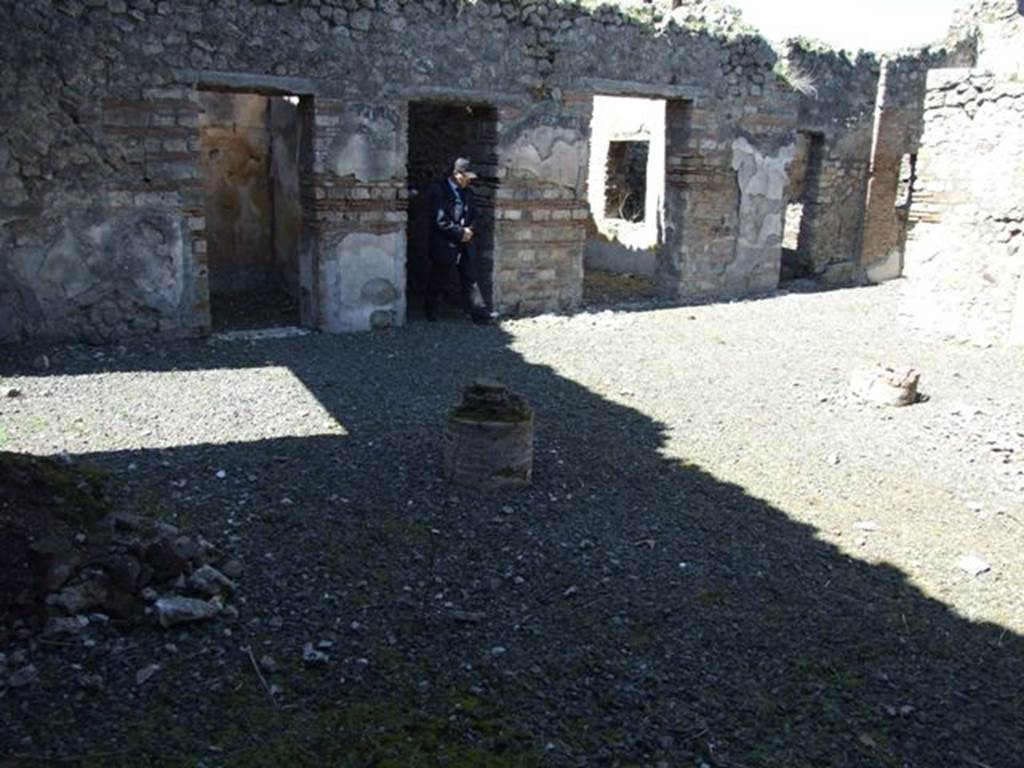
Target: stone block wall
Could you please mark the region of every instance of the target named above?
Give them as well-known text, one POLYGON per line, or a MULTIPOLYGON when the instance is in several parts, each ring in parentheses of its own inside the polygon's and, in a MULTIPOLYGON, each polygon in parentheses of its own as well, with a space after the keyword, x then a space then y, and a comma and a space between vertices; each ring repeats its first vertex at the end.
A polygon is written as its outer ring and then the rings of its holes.
POLYGON ((968 42, 973 43, 976 67, 983 70, 1001 72, 1024 71, 1024 4, 1019 0, 974 0, 957 11, 949 41, 953 44, 968 42))
POLYGON ((813 180, 805 189, 797 250, 801 254, 800 273, 833 284, 846 284, 858 281, 861 241, 879 74, 879 62, 873 55, 862 53, 855 55, 818 47, 805 41, 788 41, 780 67, 783 74, 800 92, 798 129, 814 139, 815 151, 807 156, 808 167, 797 172, 804 172, 813 180))
POLYGON ((907 217, 912 201, 916 170, 916 158, 924 128, 924 105, 928 70, 973 63, 973 51, 961 45, 947 50, 928 51, 915 55, 906 55, 883 60, 877 97, 861 256, 861 264, 869 281, 880 282, 901 276, 907 231, 907 217))
POLYGON ((917 185, 909 215, 910 225, 904 272, 906 279, 901 310, 915 326, 942 337, 985 344, 1007 341, 1024 342, 1024 130, 1024 79, 1020 75, 987 73, 977 70, 934 70, 928 75, 923 137, 917 161, 917 185))
MULTIPOLYGON (((39 336, 76 337, 99 343, 126 335, 201 331, 209 328, 205 227, 196 93, 180 87, 145 87, 132 94, 96 94, 89 100, 65 93, 55 100, 40 71, 4 91, 2 120, 8 127, 0 148, 3 187, 0 268, 0 341, 39 336)), ((89 68, 83 63, 58 58, 52 62, 71 81, 87 79, 89 68)), ((6 81, 17 75, 5 65, 6 81)), ((43 64, 29 56, 31 65, 43 64)))
MULTIPOLYGON (((669 102, 667 176, 659 272, 668 276, 662 290, 672 297, 734 295, 771 286, 777 281, 778 228, 775 171, 742 195, 737 180, 744 162, 734 167, 736 145, 746 157, 774 162, 793 144, 797 121, 844 127, 859 109, 857 86, 834 89, 835 96, 809 105, 773 73, 777 55, 764 40, 741 29, 725 15, 720 26, 691 23, 692 3, 645 3, 625 7, 539 0, 295 0, 208 3, 199 0, 28 0, 0 5, 0 21, 7 37, 0 53, 0 340, 86 337, 101 340, 135 333, 194 334, 209 331, 208 227, 205 218, 198 120, 201 89, 300 97, 300 184, 299 289, 303 324, 336 332, 400 323, 405 318, 408 104, 425 100, 489 104, 497 111, 494 301, 502 311, 539 312, 578 306, 582 292, 582 262, 590 211, 586 201, 589 125, 594 94, 647 97, 669 102), (688 103, 685 129, 673 125, 672 102, 688 103)), ((829 133, 825 178, 833 167, 851 171, 836 177, 860 208, 836 192, 835 221, 820 224, 818 261, 847 260, 862 205, 867 153, 840 127, 829 133)))
POLYGON ((592 101, 588 94, 566 94, 561 103, 550 102, 528 107, 502 106, 498 112, 498 173, 500 185, 497 191, 496 210, 494 301, 501 312, 526 313, 573 309, 582 301, 583 257, 589 214, 585 192, 585 171, 588 161, 587 140, 592 101))

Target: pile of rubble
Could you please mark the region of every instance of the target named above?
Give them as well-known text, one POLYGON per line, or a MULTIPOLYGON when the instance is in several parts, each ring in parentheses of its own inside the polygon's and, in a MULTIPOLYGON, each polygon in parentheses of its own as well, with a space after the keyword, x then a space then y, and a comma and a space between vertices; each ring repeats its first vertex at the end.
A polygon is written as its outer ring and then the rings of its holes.
POLYGON ((39 595, 44 595, 50 614, 43 633, 50 636, 82 633, 91 623, 105 623, 113 619, 129 623, 154 621, 164 628, 187 622, 210 620, 222 614, 235 615, 237 610, 227 602, 243 569, 239 562, 225 557, 207 540, 182 533, 173 525, 137 516, 119 513, 108 516, 91 535, 78 534, 73 538, 56 535, 37 540, 30 546, 39 595))

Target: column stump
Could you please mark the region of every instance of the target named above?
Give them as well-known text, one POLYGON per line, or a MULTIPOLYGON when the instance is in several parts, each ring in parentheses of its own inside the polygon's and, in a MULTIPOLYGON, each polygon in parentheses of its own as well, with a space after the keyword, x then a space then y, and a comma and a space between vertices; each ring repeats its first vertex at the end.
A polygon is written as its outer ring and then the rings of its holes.
POLYGON ((444 475, 446 480, 460 485, 487 491, 527 486, 532 478, 534 418, 532 409, 520 398, 509 393, 500 382, 480 379, 464 391, 463 400, 449 412, 444 432, 443 457, 444 475))

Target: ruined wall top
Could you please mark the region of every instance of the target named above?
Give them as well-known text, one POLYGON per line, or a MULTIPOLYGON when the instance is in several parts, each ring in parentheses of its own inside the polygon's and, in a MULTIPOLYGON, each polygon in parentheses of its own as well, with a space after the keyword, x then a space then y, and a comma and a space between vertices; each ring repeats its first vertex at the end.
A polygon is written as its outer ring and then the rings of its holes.
POLYGON ((976 47, 976 68, 997 72, 1024 72, 1024 0, 975 0, 955 14, 949 41, 970 40, 976 47))

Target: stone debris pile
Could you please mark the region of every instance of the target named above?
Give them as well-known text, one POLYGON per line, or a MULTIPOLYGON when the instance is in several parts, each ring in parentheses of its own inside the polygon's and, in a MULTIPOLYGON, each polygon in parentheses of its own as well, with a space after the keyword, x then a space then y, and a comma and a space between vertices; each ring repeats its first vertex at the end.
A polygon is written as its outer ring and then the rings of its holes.
POLYGON ((113 514, 101 523, 98 531, 89 537, 50 536, 34 542, 31 547, 38 589, 52 613, 43 631, 50 636, 80 634, 92 624, 108 622, 110 617, 127 621, 145 621, 148 616, 165 628, 183 623, 213 619, 222 613, 236 612, 226 601, 237 588, 236 581, 242 570, 241 564, 222 555, 214 545, 202 538, 186 534, 170 524, 129 514, 113 514))

